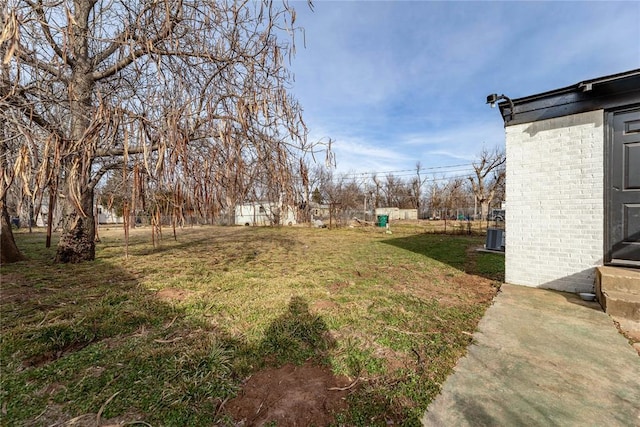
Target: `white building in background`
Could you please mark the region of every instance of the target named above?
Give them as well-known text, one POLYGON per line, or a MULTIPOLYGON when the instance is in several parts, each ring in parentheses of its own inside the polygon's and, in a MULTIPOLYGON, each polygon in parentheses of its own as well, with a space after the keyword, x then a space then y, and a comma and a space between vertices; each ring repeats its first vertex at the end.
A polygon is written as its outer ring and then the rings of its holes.
POLYGON ((418 209, 402 209, 395 207, 382 207, 375 209, 375 213, 376 217, 379 215, 388 215, 390 220, 418 220, 418 209))
POLYGON ((96 211, 99 224, 122 224, 124 220, 123 221, 123 217, 118 215, 114 209, 108 209, 102 205, 96 205, 96 211))
POLYGON ((289 206, 282 206, 278 203, 264 201, 260 202, 249 202, 235 206, 235 225, 258 226, 283 225, 294 225, 297 223, 296 218, 296 213, 294 208, 289 206))

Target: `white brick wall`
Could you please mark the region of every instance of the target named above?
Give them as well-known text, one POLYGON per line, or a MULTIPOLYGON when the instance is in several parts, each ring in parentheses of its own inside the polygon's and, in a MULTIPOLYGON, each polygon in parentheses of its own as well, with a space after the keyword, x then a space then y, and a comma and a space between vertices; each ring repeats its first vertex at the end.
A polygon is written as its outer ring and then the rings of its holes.
POLYGON ((603 257, 604 179, 604 112, 600 110, 575 115, 506 127, 507 174, 506 185, 506 282, 516 284, 554 289, 571 292, 593 291, 595 267, 602 264, 603 257))

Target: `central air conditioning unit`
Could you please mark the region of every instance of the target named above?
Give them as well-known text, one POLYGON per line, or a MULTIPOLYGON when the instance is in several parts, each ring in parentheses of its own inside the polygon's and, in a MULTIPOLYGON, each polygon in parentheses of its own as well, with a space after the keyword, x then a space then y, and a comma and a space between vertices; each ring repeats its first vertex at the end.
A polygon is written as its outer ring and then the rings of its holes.
POLYGON ((489 228, 491 229, 487 229, 487 235, 486 239, 485 248, 489 250, 504 251, 505 245, 505 230, 501 229, 495 229, 489 228))

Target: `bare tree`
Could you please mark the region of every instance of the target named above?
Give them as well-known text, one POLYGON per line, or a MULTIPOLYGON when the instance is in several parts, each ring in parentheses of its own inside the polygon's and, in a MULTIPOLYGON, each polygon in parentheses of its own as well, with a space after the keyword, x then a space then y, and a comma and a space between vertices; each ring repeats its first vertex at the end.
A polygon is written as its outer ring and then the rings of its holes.
POLYGON ((16 244, 12 232, 9 212, 7 206, 7 191, 9 187, 15 179, 14 166, 20 160, 11 154, 17 154, 15 150, 10 150, 10 144, 14 142, 9 133, 9 129, 5 126, 1 126, 4 123, 0 120, 0 179, 1 183, 0 188, 0 220, 1 224, 0 233, 0 264, 16 262, 24 259, 23 255, 16 244))
POLYGON ((309 184, 313 189, 314 196, 312 197, 316 203, 326 202, 330 201, 331 197, 335 195, 333 194, 334 180, 334 174, 332 169, 320 164, 317 164, 310 169, 309 178, 309 184))
POLYGON ((375 173, 372 177, 373 186, 371 190, 374 196, 374 203, 373 205, 374 209, 380 207, 383 203, 382 194, 381 196, 382 185, 383 185, 381 181, 377 176, 375 173))
POLYGON ((506 157, 504 151, 498 148, 489 151, 484 147, 478 157, 477 161, 473 162, 474 176, 468 178, 471 184, 472 191, 481 208, 481 218, 486 220, 488 213, 488 209, 498 190, 503 187, 506 175, 504 166, 506 161, 506 157))
POLYGON ((4 64, 0 90, 0 120, 38 147, 31 155, 32 162, 54 168, 58 175, 47 183, 65 206, 64 225, 56 256, 58 262, 78 262, 95 258, 94 189, 106 172, 116 169, 123 170, 125 178, 136 167, 147 175, 149 184, 161 190, 181 185, 199 205, 222 204, 227 210, 243 196, 258 164, 284 192, 290 188, 292 158, 306 148, 306 131, 297 102, 285 90, 291 77, 284 64, 294 45, 282 40, 295 32, 295 12, 285 1, 280 9, 271 2, 247 2, 200 0, 127 1, 67 0, 52 2, 41 0, 10 0, 3 7, 2 51, 4 64), (228 191, 213 191, 218 182, 228 191))
POLYGON ((459 177, 438 177, 434 176, 429 187, 429 194, 427 200, 431 218, 450 219, 457 210, 466 205, 466 198, 467 194, 465 190, 464 180, 459 177))
MULTIPOLYGON (((0 264, 15 262, 25 259, 14 241, 6 200, 7 192, 15 179, 14 166, 17 161, 18 155, 17 150, 12 146, 20 146, 16 143, 14 130, 9 128, 6 118, 0 116, 0 226, 0 264)), ((9 55, 10 43, 0 43, 0 60, 4 61, 9 55)), ((3 13, 0 17, 0 27, 4 29, 1 34, 9 33, 13 30, 8 26, 8 19, 3 13)), ((3 65, 1 71, 3 81, 9 77, 9 69, 3 65)), ((8 35, 0 37, 10 39, 13 37, 8 35)))
POLYGON ((386 175, 384 184, 383 185, 384 201, 386 207, 400 207, 400 200, 403 196, 403 184, 401 180, 393 174, 390 173, 386 175))
MULTIPOLYGON (((387 207, 397 207, 403 209, 419 209, 420 187, 420 180, 416 177, 404 180, 401 178, 392 174, 388 174, 385 178, 385 181, 382 185, 382 190, 385 197, 382 199, 387 207)), ((379 185, 379 183, 374 176, 374 183, 379 185)))
POLYGON ((443 206, 445 210, 445 219, 458 218, 454 215, 460 206, 464 205, 465 194, 464 187, 464 179, 455 177, 448 180, 443 190, 443 206))
POLYGON ((428 208, 429 219, 436 219, 441 217, 441 210, 443 206, 442 200, 442 186, 440 185, 438 180, 434 177, 431 182, 428 188, 428 193, 426 201, 428 208))

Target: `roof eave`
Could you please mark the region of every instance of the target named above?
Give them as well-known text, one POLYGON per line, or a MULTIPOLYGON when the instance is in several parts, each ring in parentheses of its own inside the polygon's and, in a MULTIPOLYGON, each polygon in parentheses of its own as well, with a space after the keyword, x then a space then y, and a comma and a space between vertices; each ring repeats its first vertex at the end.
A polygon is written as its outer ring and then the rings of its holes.
POLYGON ((640 68, 630 71, 588 80, 566 87, 511 100, 514 106, 513 113, 508 102, 502 102, 498 103, 501 115, 506 126, 525 123, 601 109, 608 109, 620 107, 625 105, 640 104, 640 68))

